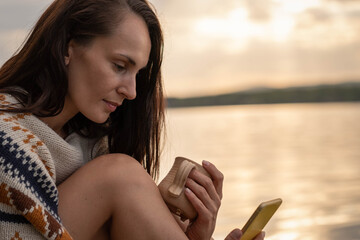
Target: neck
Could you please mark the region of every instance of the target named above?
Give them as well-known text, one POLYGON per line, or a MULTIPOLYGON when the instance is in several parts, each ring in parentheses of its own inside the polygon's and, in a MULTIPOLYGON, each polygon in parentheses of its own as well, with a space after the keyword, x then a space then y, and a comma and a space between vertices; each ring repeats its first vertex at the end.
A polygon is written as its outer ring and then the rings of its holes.
POLYGON ((63 138, 67 137, 66 136, 66 134, 63 128, 67 121, 63 121, 59 115, 51 117, 43 117, 39 119, 44 122, 46 124, 52 129, 60 136, 63 138))
POLYGON ((63 109, 58 115, 49 117, 45 117, 39 118, 41 120, 57 133, 57 134, 63 138, 67 137, 66 136, 66 134, 64 130, 64 125, 72 118, 78 113, 72 109, 69 105, 67 100, 65 100, 64 108, 63 109))

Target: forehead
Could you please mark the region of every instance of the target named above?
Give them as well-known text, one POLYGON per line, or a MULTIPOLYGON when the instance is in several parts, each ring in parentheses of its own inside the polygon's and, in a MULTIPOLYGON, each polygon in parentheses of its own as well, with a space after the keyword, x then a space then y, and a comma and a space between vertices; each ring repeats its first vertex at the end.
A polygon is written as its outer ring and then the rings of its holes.
POLYGON ((151 47, 151 42, 148 29, 146 24, 144 20, 138 15, 134 13, 130 12, 124 15, 111 34, 107 36, 99 37, 94 39, 95 43, 100 45, 107 50, 119 54, 126 55, 133 59, 136 63, 142 67, 146 66, 149 58, 151 47))

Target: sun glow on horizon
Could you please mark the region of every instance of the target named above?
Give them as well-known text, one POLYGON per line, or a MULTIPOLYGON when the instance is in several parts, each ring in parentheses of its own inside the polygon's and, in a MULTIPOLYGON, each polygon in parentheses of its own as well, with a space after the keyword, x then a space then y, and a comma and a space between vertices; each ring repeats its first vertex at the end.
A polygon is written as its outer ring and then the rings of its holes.
POLYGON ((194 30, 195 34, 201 35, 206 37, 210 39, 214 39, 221 40, 224 44, 225 48, 230 51, 237 50, 244 48, 247 39, 253 37, 260 37, 262 33, 260 27, 246 20, 248 19, 246 10, 241 8, 232 10, 225 18, 215 18, 209 17, 200 19, 196 22, 194 26, 194 30))

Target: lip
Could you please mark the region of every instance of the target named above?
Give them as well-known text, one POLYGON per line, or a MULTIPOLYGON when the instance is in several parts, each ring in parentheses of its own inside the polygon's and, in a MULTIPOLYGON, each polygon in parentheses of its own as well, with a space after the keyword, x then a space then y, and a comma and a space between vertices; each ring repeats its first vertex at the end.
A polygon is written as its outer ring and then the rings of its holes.
POLYGON ((122 105, 120 104, 118 104, 118 103, 106 100, 103 100, 106 104, 108 108, 108 109, 110 112, 114 112, 118 106, 122 105))

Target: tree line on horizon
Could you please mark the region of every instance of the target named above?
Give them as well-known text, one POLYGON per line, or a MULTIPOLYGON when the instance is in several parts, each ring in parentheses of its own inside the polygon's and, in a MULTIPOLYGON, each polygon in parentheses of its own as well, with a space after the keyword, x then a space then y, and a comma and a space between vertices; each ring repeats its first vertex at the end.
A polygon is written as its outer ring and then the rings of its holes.
POLYGON ((292 87, 279 89, 271 88, 262 88, 250 90, 217 95, 185 98, 173 98, 171 97, 167 98, 167 107, 171 108, 182 107, 208 106, 223 105, 259 104, 290 103, 330 102, 345 102, 360 101, 360 82, 347 82, 349 83, 333 84, 328 84, 313 86, 292 87))

